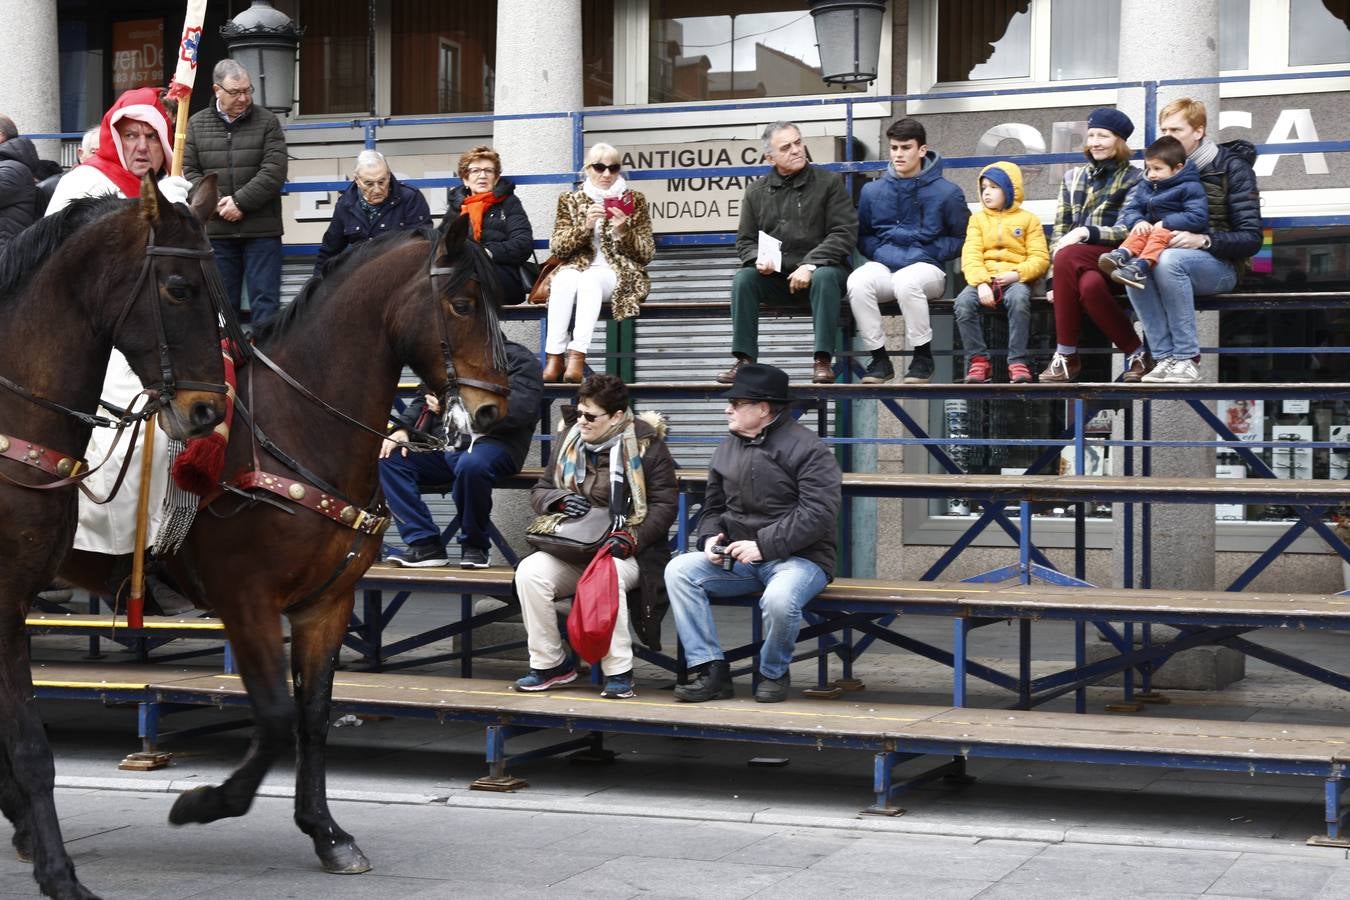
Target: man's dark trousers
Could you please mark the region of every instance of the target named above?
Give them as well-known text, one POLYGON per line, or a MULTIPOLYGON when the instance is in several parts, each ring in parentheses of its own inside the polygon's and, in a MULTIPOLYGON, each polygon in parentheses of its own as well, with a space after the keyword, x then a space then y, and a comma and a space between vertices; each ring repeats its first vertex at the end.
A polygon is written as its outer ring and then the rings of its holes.
POLYGON ((248 284, 250 323, 257 326, 279 311, 282 267, 282 239, 278 237, 216 239, 211 242, 226 293, 236 314, 240 319, 241 285, 248 284))
POLYGON ((507 449, 492 441, 478 441, 471 451, 433 452, 410 452, 406 457, 397 449, 388 457, 380 461, 379 471, 381 486, 402 538, 408 544, 428 540, 441 541, 441 533, 420 493, 419 486, 451 484, 451 495, 461 519, 460 542, 486 550, 490 548, 488 529, 492 507, 492 490, 498 479, 517 471, 507 449))
MULTIPOLYGON (((731 311, 733 322, 732 353, 758 359, 758 336, 760 304, 787 305, 801 298, 801 293, 790 293, 787 277, 779 272, 763 276, 751 265, 738 270, 733 279, 731 295, 731 311)), ((814 330, 814 353, 835 353, 840 310, 845 293, 848 271, 843 266, 821 265, 814 272, 808 289, 814 330)))

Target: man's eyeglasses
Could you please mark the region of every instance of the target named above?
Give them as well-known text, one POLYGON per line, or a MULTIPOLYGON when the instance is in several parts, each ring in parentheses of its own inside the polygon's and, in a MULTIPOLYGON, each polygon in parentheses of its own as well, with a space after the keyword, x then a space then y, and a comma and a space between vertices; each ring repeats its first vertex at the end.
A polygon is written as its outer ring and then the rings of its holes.
POLYGON ((496 169, 493 167, 471 167, 466 170, 466 174, 470 177, 475 177, 483 175, 487 175, 490 176, 496 174, 496 169))
POLYGON ((231 97, 237 97, 241 95, 246 95, 251 96, 255 90, 251 85, 246 87, 235 89, 228 88, 223 85, 216 84, 222 91, 231 97))
POLYGON ((602 174, 607 171, 613 174, 618 174, 621 170, 621 163, 616 163, 608 165, 598 162, 590 164, 589 168, 597 174, 602 174))
POLYGON ((594 423, 599 419, 610 415, 608 412, 594 413, 578 410, 579 416, 589 423, 594 423))

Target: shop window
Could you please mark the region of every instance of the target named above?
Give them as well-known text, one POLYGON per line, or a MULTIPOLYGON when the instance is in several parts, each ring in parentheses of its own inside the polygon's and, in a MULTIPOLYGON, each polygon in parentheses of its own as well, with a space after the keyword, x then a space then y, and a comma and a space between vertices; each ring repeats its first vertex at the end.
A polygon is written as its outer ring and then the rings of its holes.
POLYGON ((954 82, 1031 76, 1031 0, 949 0, 938 5, 938 82, 954 82))
POLYGON ((1250 4, 1250 0, 1230 0, 1220 7, 1219 23, 1220 37, 1219 45, 1220 67, 1221 71, 1245 71, 1249 66, 1250 4))
POLYGON ((615 13, 613 0, 582 0, 582 32, 583 102, 585 106, 608 106, 614 104, 614 43, 615 13))
POLYGON ((468 4, 443 3, 432 0, 403 0, 392 5, 390 55, 391 63, 391 115, 405 115, 492 112, 495 79, 496 25, 496 3, 468 4))
POLYGON ((865 85, 835 86, 822 82, 814 25, 807 4, 798 0, 744 0, 729 3, 712 0, 651 0, 650 59, 650 102, 666 102, 737 99, 821 94, 865 90, 865 85))
POLYGON ((359 114, 369 112, 368 7, 365 0, 300 0, 297 20, 306 30, 300 55, 300 112, 307 115, 359 114))
POLYGON ((1339 65, 1350 62, 1350 5, 1343 0, 1289 0, 1290 19, 1288 55, 1290 66, 1339 65))

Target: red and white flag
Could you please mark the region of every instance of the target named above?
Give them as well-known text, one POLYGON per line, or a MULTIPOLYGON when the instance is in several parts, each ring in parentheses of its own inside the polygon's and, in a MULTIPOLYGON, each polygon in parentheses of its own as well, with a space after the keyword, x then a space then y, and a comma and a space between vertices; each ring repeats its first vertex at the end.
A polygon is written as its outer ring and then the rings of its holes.
POLYGON ((168 96, 178 100, 192 93, 197 70, 198 57, 207 0, 188 0, 185 19, 175 73, 169 87, 168 96))

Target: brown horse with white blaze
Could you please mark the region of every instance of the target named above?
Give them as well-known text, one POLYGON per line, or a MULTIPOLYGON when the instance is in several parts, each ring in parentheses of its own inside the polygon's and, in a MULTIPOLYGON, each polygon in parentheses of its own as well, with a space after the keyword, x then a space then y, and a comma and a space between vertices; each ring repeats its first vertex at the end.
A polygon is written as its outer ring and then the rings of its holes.
POLYGON ((215 179, 203 183, 191 198, 191 210, 171 204, 147 178, 139 198, 82 200, 34 225, 14 239, 0 258, 0 523, 0 747, 0 808, 14 826, 13 844, 21 857, 32 856, 35 880, 46 895, 62 899, 94 897, 79 882, 64 847, 53 802, 54 762, 35 703, 24 624, 32 598, 50 583, 72 545, 77 519, 77 485, 92 427, 108 422, 94 414, 113 346, 122 352, 140 379, 156 396, 160 424, 172 436, 184 440, 209 432, 225 413, 225 394, 218 319, 224 299, 201 222, 215 209, 215 179))
POLYGON ((361 244, 329 263, 280 317, 257 334, 259 355, 239 368, 239 402, 227 449, 223 491, 201 509, 181 550, 169 561, 168 574, 199 606, 214 609, 223 621, 254 712, 255 732, 244 761, 222 785, 199 787, 180 796, 169 816, 173 824, 202 823, 246 813, 267 770, 296 734, 298 740, 295 821, 312 842, 327 872, 359 874, 371 866, 353 838, 334 821, 327 805, 324 760, 335 661, 350 620, 356 583, 379 553, 384 525, 377 470, 378 452, 403 366, 410 366, 434 391, 460 395, 478 431, 490 426, 505 410, 507 379, 493 266, 481 247, 466 239, 467 219, 458 218, 436 230, 396 233, 361 244), (290 619, 292 697, 288 690, 281 617, 290 619))

